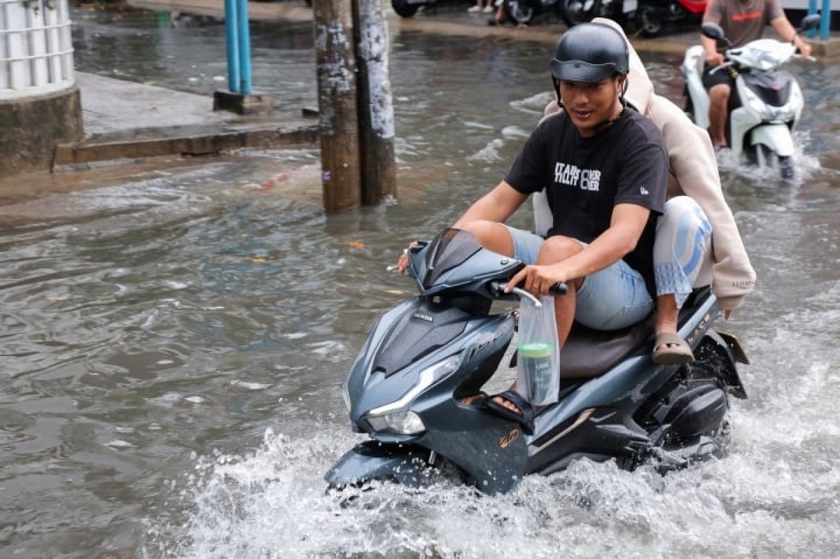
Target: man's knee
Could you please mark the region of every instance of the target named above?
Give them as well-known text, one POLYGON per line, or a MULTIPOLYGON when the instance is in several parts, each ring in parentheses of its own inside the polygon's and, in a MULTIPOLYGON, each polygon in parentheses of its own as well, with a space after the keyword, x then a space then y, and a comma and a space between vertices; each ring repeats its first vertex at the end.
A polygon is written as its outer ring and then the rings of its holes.
POLYGON ((679 232, 689 232, 691 237, 701 239, 707 246, 711 237, 711 225, 705 213, 696 201, 688 196, 676 196, 666 201, 664 214, 658 218, 656 230, 656 242, 671 243, 679 232))
POLYGON ((709 90, 710 102, 714 104, 720 104, 727 103, 731 90, 728 84, 718 84, 713 86, 709 90))
POLYGON ((538 264, 549 264, 558 262, 566 259, 582 251, 583 247, 577 240, 569 237, 561 236, 551 236, 542 244, 538 258, 538 264))

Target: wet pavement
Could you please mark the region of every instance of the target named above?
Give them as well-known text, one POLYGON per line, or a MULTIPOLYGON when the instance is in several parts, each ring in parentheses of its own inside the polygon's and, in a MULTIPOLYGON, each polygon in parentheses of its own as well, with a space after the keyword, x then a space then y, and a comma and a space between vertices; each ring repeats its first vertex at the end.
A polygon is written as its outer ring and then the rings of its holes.
POLYGON ((282 113, 242 115, 232 112, 213 109, 213 98, 154 86, 77 72, 76 85, 80 88, 85 134, 84 142, 57 146, 54 168, 87 164, 98 161, 179 154, 184 155, 200 155, 251 147, 270 148, 282 146, 315 145, 317 141, 317 118, 305 118, 303 108, 300 115, 282 113))

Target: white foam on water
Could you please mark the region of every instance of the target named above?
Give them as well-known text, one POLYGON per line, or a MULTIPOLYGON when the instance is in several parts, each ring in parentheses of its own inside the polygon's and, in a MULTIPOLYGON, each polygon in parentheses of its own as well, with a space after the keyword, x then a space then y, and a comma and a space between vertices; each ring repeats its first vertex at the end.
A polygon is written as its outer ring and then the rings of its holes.
POLYGON ((185 525, 156 527, 151 533, 166 534, 161 556, 204 559, 236 557, 468 557, 507 558, 527 548, 530 557, 554 557, 560 552, 576 557, 604 557, 620 551, 620 557, 793 557, 806 547, 817 556, 837 556, 840 545, 831 535, 838 513, 836 500, 819 489, 838 485, 836 465, 826 464, 816 472, 797 467, 800 452, 768 443, 777 423, 736 411, 733 453, 728 457, 664 476, 644 467, 632 472, 621 471, 612 463, 575 462, 567 471, 550 477, 530 476, 509 494, 491 496, 445 481, 425 489, 412 489, 388 483, 374 483, 365 491, 328 492, 322 476, 345 448, 349 449, 355 439, 324 424, 315 436, 302 439, 268 431, 263 446, 247 456, 213 456, 197 459, 194 474, 180 491, 181 505, 189 511, 185 525))

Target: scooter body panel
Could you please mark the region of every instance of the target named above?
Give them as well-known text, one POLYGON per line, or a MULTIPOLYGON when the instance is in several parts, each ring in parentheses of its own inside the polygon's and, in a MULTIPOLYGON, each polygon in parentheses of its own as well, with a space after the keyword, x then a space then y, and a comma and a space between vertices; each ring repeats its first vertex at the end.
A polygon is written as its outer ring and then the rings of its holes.
POLYGON ((751 132, 751 145, 763 145, 781 157, 789 157, 794 155, 794 144, 790 128, 785 124, 767 124, 754 128, 751 132))
POLYGON ((730 147, 734 156, 739 159, 745 150, 745 138, 749 142, 747 145, 752 146, 755 142, 749 137, 747 137, 747 133, 752 130, 763 127, 760 117, 754 112, 742 107, 740 107, 730 112, 729 118, 730 124, 730 147))

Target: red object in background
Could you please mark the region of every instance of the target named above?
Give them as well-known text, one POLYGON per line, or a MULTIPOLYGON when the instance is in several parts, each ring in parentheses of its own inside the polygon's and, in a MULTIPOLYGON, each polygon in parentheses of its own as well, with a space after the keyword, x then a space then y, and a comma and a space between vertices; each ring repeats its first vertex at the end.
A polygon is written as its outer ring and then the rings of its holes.
POLYGON ((684 9, 690 13, 695 14, 702 14, 705 10, 708 3, 704 0, 700 1, 692 0, 677 0, 677 3, 681 5, 684 9))

